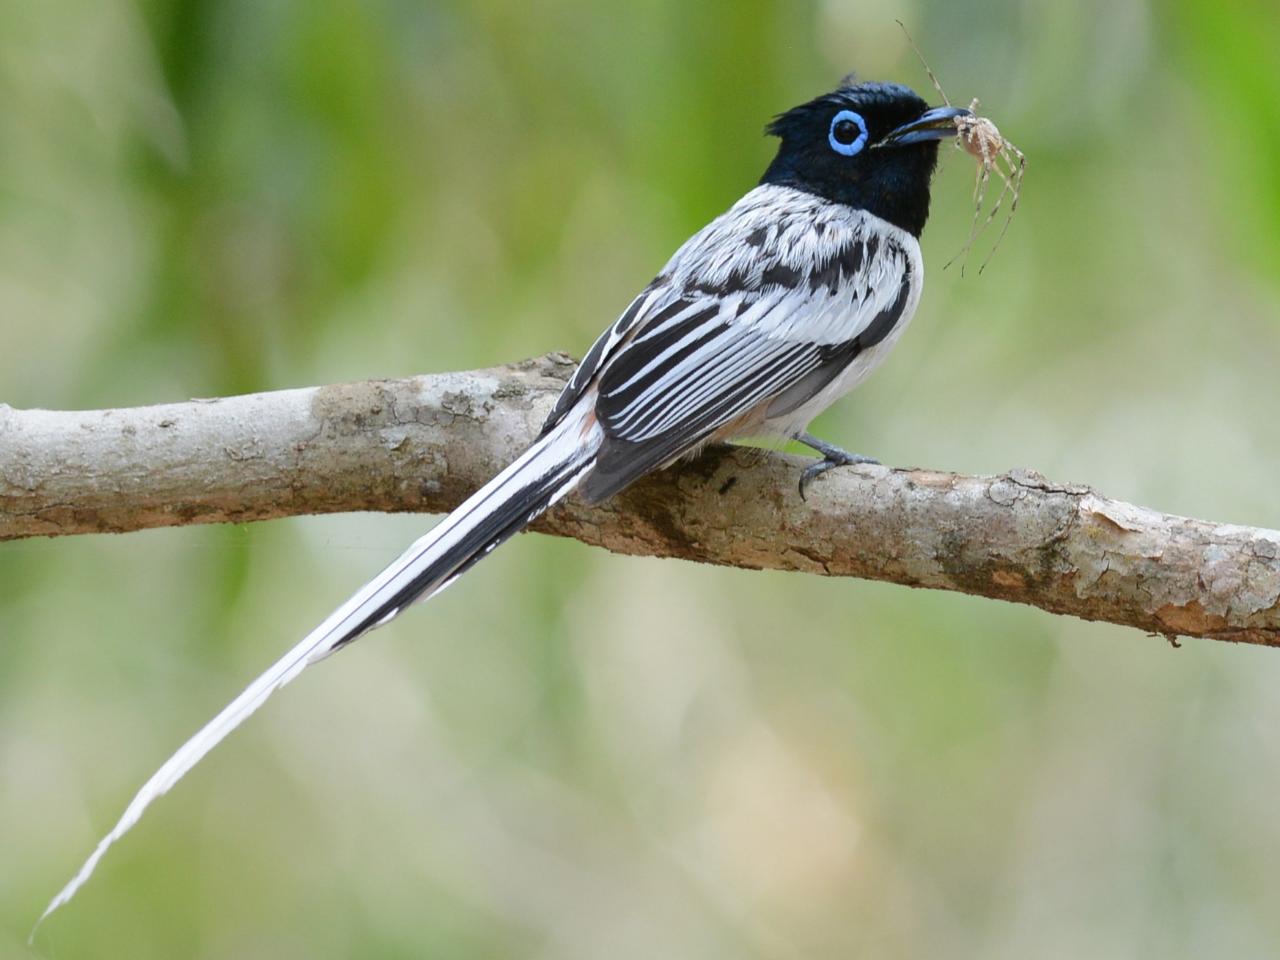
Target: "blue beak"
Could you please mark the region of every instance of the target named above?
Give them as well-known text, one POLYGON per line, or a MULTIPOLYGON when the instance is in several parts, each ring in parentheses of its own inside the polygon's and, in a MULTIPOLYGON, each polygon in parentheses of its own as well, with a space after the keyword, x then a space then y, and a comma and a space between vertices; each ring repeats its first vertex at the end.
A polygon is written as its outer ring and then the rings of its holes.
POLYGON ((875 144, 876 147, 895 146, 904 146, 932 141, 944 140, 956 135, 955 119, 959 117, 972 116, 972 112, 966 108, 948 106, 931 108, 916 120, 895 129, 875 144))

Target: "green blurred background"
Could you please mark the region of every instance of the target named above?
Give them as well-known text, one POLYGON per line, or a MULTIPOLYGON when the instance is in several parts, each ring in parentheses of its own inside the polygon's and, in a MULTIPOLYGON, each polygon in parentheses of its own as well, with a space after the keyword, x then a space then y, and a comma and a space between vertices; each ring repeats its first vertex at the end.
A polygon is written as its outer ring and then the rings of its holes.
MULTIPOLYGON (((820 434, 893 464, 989 473, 1023 465, 1167 511, 1279 527, 1276 361, 1280 346, 1280 16, 1272 0, 812 2, 642 0, 609 8, 583 0, 408 2, 0 0, 0 400, 19 407, 100 407, 484 366, 560 348, 580 353, 687 235, 749 188, 772 153, 760 130, 768 116, 828 88, 847 71, 929 87, 893 19, 904 18, 955 102, 975 97, 1030 159, 1019 217, 985 274, 941 269, 968 233, 972 162, 947 149, 923 246, 931 271, 920 313, 884 371, 817 423, 820 434)), ((959 595, 613 556, 571 542, 519 537, 445 595, 304 677, 217 751, 108 856, 89 887, 39 933, 39 952, 70 957, 1003 958, 1280 956, 1280 651, 1157 638, 959 595)), ((361 515, 0 545, 0 955, 23 955, 30 924, 157 764, 263 667, 421 531, 428 518, 361 515)))

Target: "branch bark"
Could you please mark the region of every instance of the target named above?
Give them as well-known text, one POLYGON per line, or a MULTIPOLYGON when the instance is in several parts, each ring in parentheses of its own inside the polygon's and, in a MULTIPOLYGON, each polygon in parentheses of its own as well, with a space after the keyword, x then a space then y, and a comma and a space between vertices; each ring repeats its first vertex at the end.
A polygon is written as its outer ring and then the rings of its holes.
MULTIPOLYGON (((707 563, 857 577, 960 592, 1033 605, 1051 612, 1134 627, 1152 633, 1280 645, 1280 532, 1176 517, 1104 497, 1085 486, 1054 483, 1027 469, 989 478, 872 466, 834 470, 811 486, 807 504, 795 492, 802 458, 739 447, 718 447, 683 465, 647 478, 605 504, 591 509, 569 498, 534 528, 628 554, 674 557, 707 563)), ((562 354, 488 370, 346 384, 140 408, 79 412, 0 409, 0 540, 347 511, 448 511, 513 458, 530 442, 574 363, 562 354)))

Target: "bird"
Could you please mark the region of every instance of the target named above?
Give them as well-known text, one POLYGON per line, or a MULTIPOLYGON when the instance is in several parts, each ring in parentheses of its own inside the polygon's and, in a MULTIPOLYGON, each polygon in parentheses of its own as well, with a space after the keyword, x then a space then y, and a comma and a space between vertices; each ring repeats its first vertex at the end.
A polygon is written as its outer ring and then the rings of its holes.
POLYGON ((939 143, 956 135, 956 119, 973 115, 966 107, 931 106, 906 85, 845 79, 836 89, 777 115, 764 129, 780 143, 758 185, 687 240, 585 354, 530 447, 352 596, 196 733, 142 786, 117 823, 43 912, 36 927, 80 890, 109 848, 137 823, 144 811, 280 688, 306 669, 451 584, 472 566, 572 491, 588 504, 602 502, 644 475, 695 454, 708 444, 748 437, 794 438, 822 455, 799 476, 800 495, 822 473, 837 466, 875 461, 809 435, 808 422, 864 379, 886 357, 918 307, 924 276, 919 240, 928 216, 939 143))

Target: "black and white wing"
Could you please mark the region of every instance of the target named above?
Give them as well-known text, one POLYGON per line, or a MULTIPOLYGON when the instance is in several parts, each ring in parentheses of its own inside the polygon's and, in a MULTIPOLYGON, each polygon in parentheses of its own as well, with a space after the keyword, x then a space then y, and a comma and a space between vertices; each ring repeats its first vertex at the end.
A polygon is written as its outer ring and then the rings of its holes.
POLYGON ((921 267, 916 239, 878 219, 786 187, 761 186, 685 244, 658 277, 595 344, 556 406, 567 410, 587 389, 597 390, 595 416, 605 436, 595 466, 578 489, 589 502, 604 499, 645 473, 695 449, 726 425, 752 414, 757 421, 780 420, 830 391, 857 359, 901 327, 918 302, 921 267))

